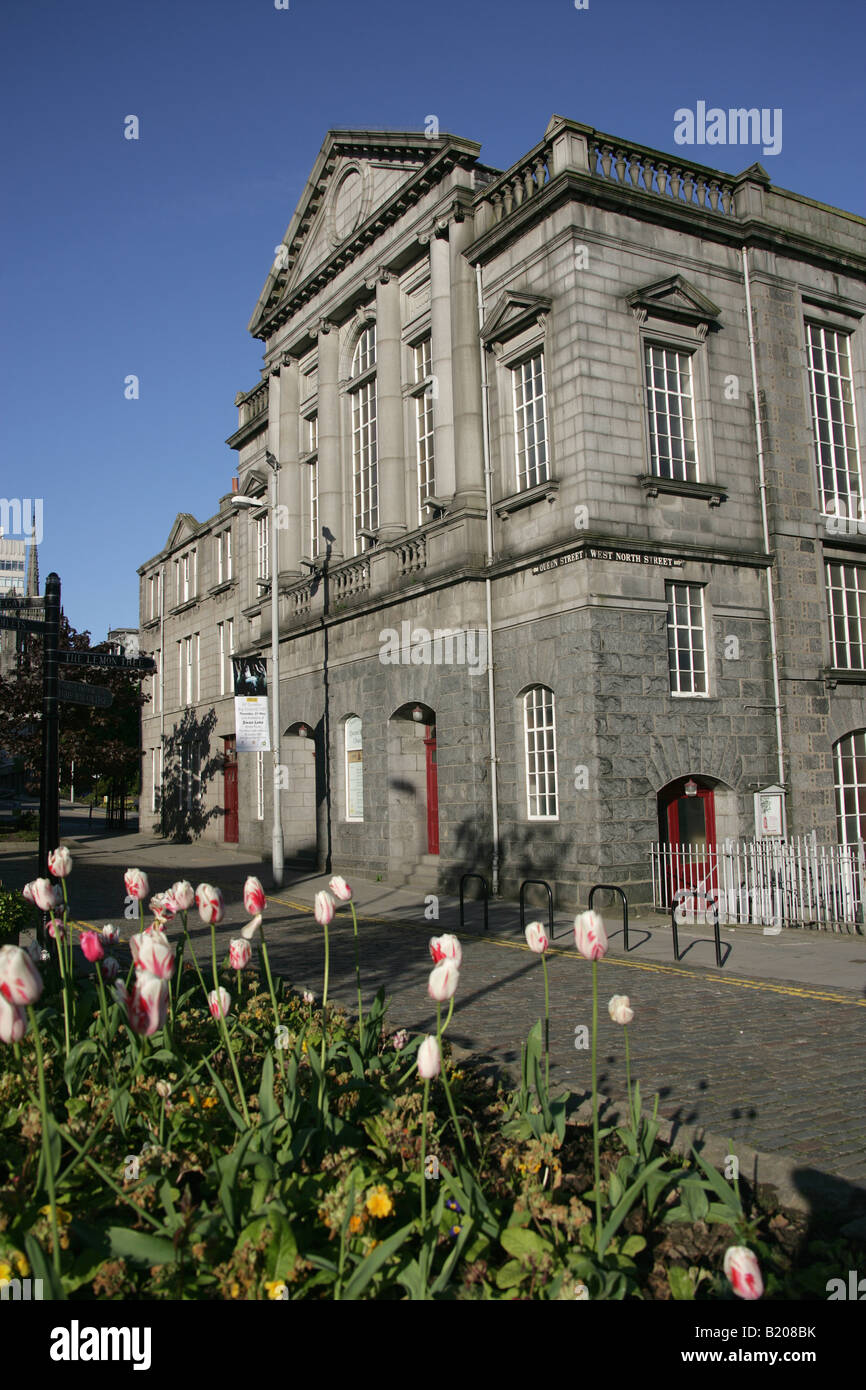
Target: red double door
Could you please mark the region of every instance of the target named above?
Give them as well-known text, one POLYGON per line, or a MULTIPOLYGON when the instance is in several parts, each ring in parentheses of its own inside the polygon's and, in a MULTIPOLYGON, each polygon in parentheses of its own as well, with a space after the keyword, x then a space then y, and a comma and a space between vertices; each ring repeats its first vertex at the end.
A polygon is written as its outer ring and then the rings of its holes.
POLYGON ((669 888, 672 895, 686 893, 701 895, 714 894, 717 889, 716 834, 713 789, 696 784, 695 778, 684 778, 671 785, 662 808, 666 824, 668 845, 671 852, 669 888), (697 788, 689 795, 686 789, 688 782, 697 788))
POLYGON ((224 840, 228 843, 238 843, 239 837, 238 806, 238 768, 236 746, 236 736, 224 737, 224 760, 223 764, 224 780, 223 800, 224 806, 224 840))
POLYGON ((426 757, 427 823, 428 854, 439 855, 438 783, 436 730, 435 725, 426 727, 426 735, 424 741, 426 757))

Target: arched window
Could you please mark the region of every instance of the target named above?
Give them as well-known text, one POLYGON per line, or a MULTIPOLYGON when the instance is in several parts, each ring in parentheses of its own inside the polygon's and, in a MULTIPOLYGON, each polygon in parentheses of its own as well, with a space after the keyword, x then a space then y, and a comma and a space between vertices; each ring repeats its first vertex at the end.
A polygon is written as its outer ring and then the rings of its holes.
POLYGON ((535 685, 523 696, 527 809, 529 820, 558 820, 557 769, 555 715, 555 696, 549 688, 535 685))
POLYGON ((362 722, 360 717, 352 715, 346 719, 344 727, 345 762, 346 820, 352 822, 363 822, 363 771, 362 722))
POLYGON ((838 841, 844 845, 856 845, 859 840, 866 839, 866 730, 860 729, 839 740, 833 747, 837 816, 838 841))
POLYGON ((360 335, 353 354, 350 376, 351 380, 352 427, 355 554, 359 554, 372 543, 370 536, 361 533, 377 531, 379 522, 378 506, 377 427, 376 350, 376 326, 371 323, 360 335))

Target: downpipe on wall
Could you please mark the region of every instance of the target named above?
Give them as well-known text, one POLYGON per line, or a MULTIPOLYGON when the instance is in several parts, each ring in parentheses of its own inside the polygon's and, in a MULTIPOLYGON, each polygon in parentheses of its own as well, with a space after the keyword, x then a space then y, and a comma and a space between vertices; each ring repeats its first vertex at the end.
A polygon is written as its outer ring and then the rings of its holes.
POLYGON ((485 490, 487 547, 485 585, 489 727, 489 750, 492 827, 491 892, 494 897, 499 896, 499 845, 498 768, 496 736, 492 612, 492 587, 489 571, 494 559, 494 543, 492 501, 492 475, 489 424, 489 386, 486 355, 481 332, 483 324, 483 298, 481 266, 478 262, 475 266, 482 391, 482 426, 485 490))

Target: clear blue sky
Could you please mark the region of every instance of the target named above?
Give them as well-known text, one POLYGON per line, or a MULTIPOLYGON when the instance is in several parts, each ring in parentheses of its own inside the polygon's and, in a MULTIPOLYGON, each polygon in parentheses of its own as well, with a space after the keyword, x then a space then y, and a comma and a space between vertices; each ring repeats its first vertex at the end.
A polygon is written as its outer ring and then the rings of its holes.
POLYGON ((782 152, 767 157, 754 147, 709 147, 702 161, 735 173, 759 158, 779 186, 866 215, 863 74, 866 28, 862 0, 732 0, 714 5, 695 0, 592 0, 581 12, 568 0, 294 0, 282 11, 270 0, 3 0, 0 28, 3 62, 0 120, 3 176, 0 305, 3 324, 0 496, 44 498, 40 575, 58 570, 69 620, 101 639, 109 625, 138 625, 137 566, 161 549, 178 510, 206 519, 229 486, 237 457, 223 442, 236 426, 235 393, 257 382, 262 346, 246 334, 247 322, 326 132, 331 127, 421 129, 433 113, 441 129, 478 140, 485 162, 505 169, 540 139, 554 111, 646 145, 674 152, 674 110, 697 105, 783 109, 782 152), (124 140, 124 117, 139 116, 140 140, 124 140), (140 377, 140 399, 124 400, 124 377, 140 377))

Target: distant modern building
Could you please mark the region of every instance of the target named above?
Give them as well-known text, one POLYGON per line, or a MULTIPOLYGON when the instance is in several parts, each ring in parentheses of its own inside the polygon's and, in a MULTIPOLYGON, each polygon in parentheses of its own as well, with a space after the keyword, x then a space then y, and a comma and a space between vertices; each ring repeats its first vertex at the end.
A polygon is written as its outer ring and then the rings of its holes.
POLYGON ((138 628, 116 628, 108 630, 106 642, 112 645, 116 654, 132 658, 138 657, 140 653, 140 633, 138 628))
POLYGON ((735 176, 555 116, 537 145, 503 173, 480 162, 478 144, 449 135, 335 130, 327 135, 248 326, 265 347, 262 379, 238 397, 238 491, 260 507, 236 516, 228 496, 208 523, 179 516, 164 551, 141 566, 142 647, 159 655, 162 705, 145 710, 143 734, 155 825, 161 796, 198 810, 203 833, 267 851, 273 794, 267 754, 235 753, 227 655, 269 656, 271 583, 279 585, 284 835, 287 859, 426 885, 454 886, 463 871, 478 870, 507 892, 528 876, 549 879, 562 903, 575 903, 598 879, 650 894, 650 848, 814 832, 826 844, 866 837, 866 525, 860 431, 866 418, 866 222, 774 185, 758 163, 735 176), (278 555, 269 554, 267 450, 279 463, 278 555), (186 727, 190 743, 170 787, 159 762, 186 727))

